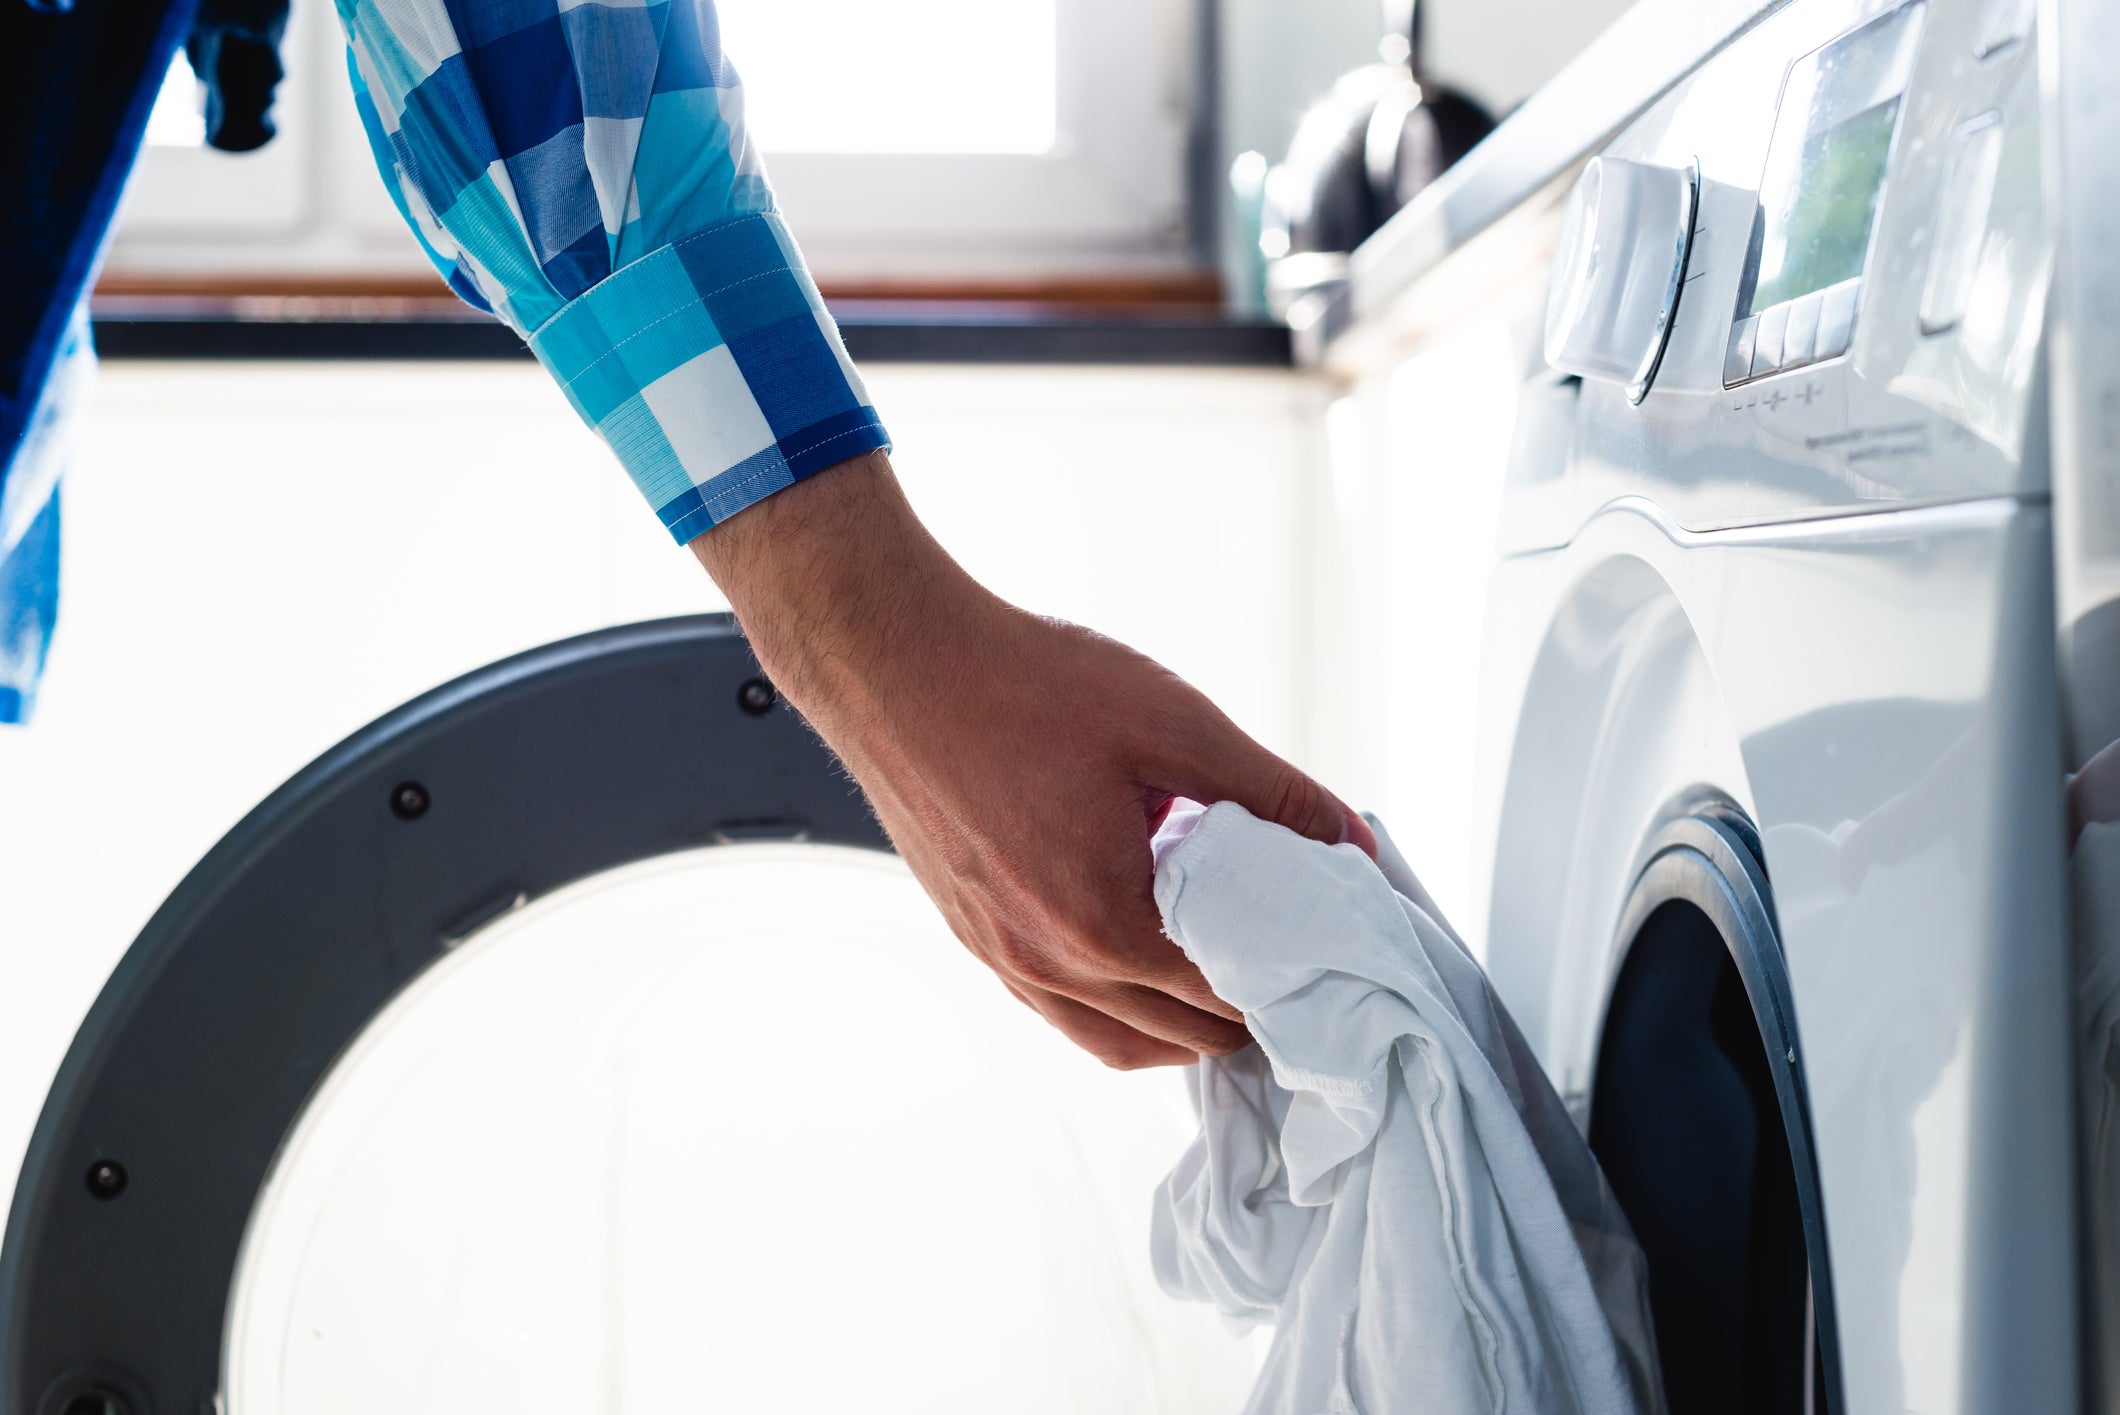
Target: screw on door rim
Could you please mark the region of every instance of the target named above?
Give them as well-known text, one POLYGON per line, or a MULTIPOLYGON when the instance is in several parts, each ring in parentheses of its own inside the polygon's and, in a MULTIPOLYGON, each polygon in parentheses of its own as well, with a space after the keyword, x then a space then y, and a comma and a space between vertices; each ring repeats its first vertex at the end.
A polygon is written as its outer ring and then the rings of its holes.
POLYGON ((111 1159, 97 1159, 88 1169, 85 1178, 86 1185, 91 1195, 100 1200, 111 1200, 123 1193, 129 1181, 129 1177, 123 1165, 111 1159))

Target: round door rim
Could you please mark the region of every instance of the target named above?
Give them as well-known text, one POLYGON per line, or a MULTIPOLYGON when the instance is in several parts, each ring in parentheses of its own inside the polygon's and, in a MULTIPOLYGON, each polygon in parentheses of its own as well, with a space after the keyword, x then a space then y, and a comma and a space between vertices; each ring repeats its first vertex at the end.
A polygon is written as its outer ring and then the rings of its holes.
POLYGON ((101 1392, 131 1415, 188 1415, 218 1408, 227 1305, 248 1219, 279 1149, 318 1084, 379 1010, 459 940, 515 905, 626 864, 731 840, 780 839, 890 849, 866 804, 807 726, 774 697, 729 615, 702 615, 612 628, 545 646, 475 671, 406 704, 334 747, 267 798, 209 852, 157 912, 117 965, 67 1051, 28 1147, 0 1249, 0 1415, 55 1415, 77 1396, 101 1392))
MULTIPOLYGON (((1618 942, 1607 976, 1605 1005, 1608 1012, 1633 945, 1652 915, 1669 903, 1686 903, 1701 911, 1718 932, 1740 976, 1766 1057, 1796 1178, 1801 1221, 1812 1279, 1813 1301, 1828 1412, 1843 1410, 1836 1309, 1802 1052, 1792 992, 1759 836, 1753 824, 1732 806, 1710 802, 1668 823, 1649 841, 1614 934, 1618 942)), ((1607 1019, 1599 1017, 1597 1036, 1603 1037, 1607 1019)), ((1594 1074, 1586 1094, 1595 1095, 1594 1074)))

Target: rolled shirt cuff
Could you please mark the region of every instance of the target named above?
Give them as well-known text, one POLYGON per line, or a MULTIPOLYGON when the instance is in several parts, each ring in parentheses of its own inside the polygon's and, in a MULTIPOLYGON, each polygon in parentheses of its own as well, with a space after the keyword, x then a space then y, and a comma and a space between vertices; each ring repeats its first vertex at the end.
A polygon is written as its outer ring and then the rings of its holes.
POLYGON ((590 288, 529 335, 529 344, 584 420, 602 437, 679 544, 689 541, 747 506, 825 468, 890 442, 786 227, 771 211, 718 223, 632 262, 590 288))

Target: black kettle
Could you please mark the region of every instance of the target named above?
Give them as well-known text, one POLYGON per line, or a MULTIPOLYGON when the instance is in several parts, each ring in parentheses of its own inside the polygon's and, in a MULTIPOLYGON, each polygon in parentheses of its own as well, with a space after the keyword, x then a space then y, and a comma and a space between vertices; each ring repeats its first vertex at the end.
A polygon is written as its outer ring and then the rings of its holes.
POLYGON ((1378 61, 1344 75, 1301 117, 1286 158, 1267 175, 1261 219, 1261 253, 1268 261, 1268 305, 1282 318, 1308 292, 1344 277, 1346 255, 1493 130, 1494 120, 1479 102, 1428 77, 1423 64, 1420 0, 1384 0, 1386 30, 1378 61))

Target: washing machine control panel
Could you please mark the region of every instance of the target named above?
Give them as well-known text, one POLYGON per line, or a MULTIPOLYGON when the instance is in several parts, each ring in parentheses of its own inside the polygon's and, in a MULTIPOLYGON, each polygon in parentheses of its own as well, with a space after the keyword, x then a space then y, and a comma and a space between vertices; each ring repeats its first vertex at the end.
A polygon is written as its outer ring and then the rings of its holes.
MULTIPOLYGON (((1565 203, 1525 204, 1517 227, 1499 225, 1486 241, 1497 269, 1530 247, 1526 232, 1552 232, 1544 280, 1508 296, 1507 339, 1542 332, 1542 347, 1526 350, 1505 490, 1504 547, 1511 553, 1562 545, 1605 506, 1652 504, 1679 526, 1700 531, 1855 511, 2042 492, 2039 371, 2053 244, 2043 190, 2037 11, 2023 0, 1788 0, 1677 83, 1602 146, 1565 203)), ((1447 305, 1441 285, 1407 295, 1408 325, 1447 305)))
POLYGON ((1724 387, 1844 355, 1851 344, 1883 190, 1925 8, 1918 0, 1887 12, 1794 62, 1785 80, 1769 150, 1723 367, 1724 387))

